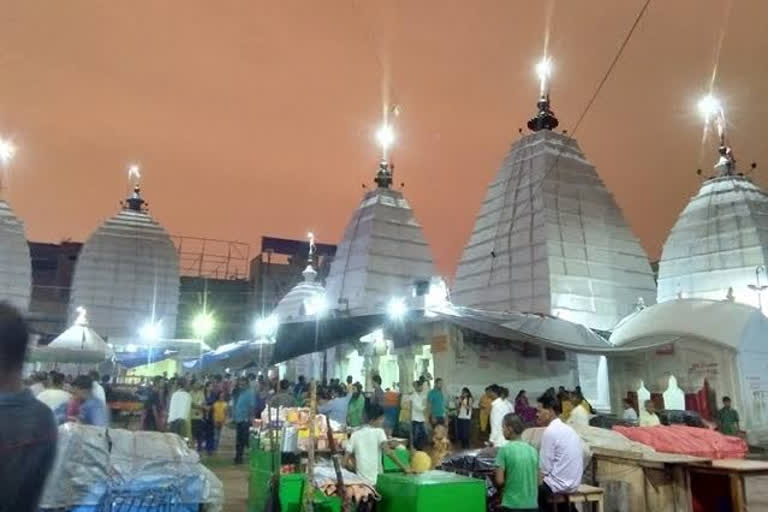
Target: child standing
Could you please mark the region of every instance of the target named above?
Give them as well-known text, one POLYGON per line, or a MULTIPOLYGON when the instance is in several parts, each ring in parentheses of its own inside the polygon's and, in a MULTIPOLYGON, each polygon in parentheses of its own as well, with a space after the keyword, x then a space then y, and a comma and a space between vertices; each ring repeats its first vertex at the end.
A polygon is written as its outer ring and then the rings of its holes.
POLYGON ((538 510, 538 480, 539 472, 538 453, 532 446, 520 440, 519 437, 525 427, 519 417, 513 414, 507 414, 503 419, 503 433, 507 443, 499 448, 495 462, 495 481, 498 486, 503 489, 501 506, 501 510, 507 512, 518 511, 534 512, 538 510))
POLYGON ((229 407, 228 404, 229 397, 224 392, 220 392, 212 406, 213 413, 214 439, 214 450, 218 449, 222 429, 227 420, 229 407))

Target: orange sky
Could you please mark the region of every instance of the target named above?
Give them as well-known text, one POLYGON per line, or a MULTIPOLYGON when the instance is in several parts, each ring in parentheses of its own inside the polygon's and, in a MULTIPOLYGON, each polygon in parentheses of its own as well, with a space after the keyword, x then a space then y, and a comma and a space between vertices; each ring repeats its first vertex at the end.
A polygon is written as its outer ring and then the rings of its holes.
MULTIPOLYGON (((7 177, 5 194, 25 222, 30 240, 82 239, 115 210, 126 193, 126 165, 135 159, 143 165, 145 194, 152 212, 171 233, 246 241, 255 253, 261 234, 300 238, 311 228, 322 242, 337 242, 362 193, 361 183, 370 183, 378 164, 373 134, 380 118, 382 81, 387 74, 394 100, 402 106, 394 157, 397 175, 424 228, 441 273, 452 275, 488 183, 519 129, 533 113, 538 86, 531 68, 542 52, 547 3, 511 0, 474 0, 180 1, 137 0, 129 2, 5 0, 0 20, 0 133, 11 135, 20 149, 7 177)), ((700 147, 702 130, 694 103, 707 86, 727 2, 712 0, 654 1, 611 78, 576 135, 652 258, 657 257, 666 233, 699 182, 694 170, 714 164, 714 146, 700 147)), ((643 2, 639 0, 559 1, 554 6, 550 46, 556 68, 551 100, 563 128, 572 128, 643 2)), ((734 150, 743 170, 757 160, 759 182, 765 185, 768 159, 761 123, 768 109, 768 2, 734 2, 728 23, 716 88, 724 100, 734 150)))

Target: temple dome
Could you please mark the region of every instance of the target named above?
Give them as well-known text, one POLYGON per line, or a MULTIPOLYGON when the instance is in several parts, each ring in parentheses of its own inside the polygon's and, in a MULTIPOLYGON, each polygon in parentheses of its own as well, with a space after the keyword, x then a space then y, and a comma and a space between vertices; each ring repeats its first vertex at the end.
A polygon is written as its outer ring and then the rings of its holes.
POLYGON ((133 196, 127 200, 124 208, 93 232, 83 246, 75 268, 70 303, 70 320, 75 320, 76 308, 82 306, 88 311, 90 326, 112 342, 122 339, 135 339, 141 326, 153 319, 161 325, 161 337, 175 337, 180 281, 178 256, 172 240, 163 227, 148 214, 137 186, 133 196))
POLYGON ((611 193, 602 182, 595 168, 585 157, 575 139, 552 131, 545 126, 515 142, 501 164, 501 168, 490 184, 458 267, 452 297, 455 304, 490 310, 531 312, 550 314, 600 330, 608 330, 634 309, 639 300, 652 305, 656 294, 654 279, 646 253, 625 220, 611 193))
POLYGON ((681 213, 665 242, 659 264, 658 289, 658 302, 668 301, 679 297, 721 300, 730 295, 738 302, 759 307, 761 291, 758 286, 768 285, 765 269, 768 246, 768 195, 748 178, 740 175, 723 174, 705 181, 681 213))
POLYGON ((393 297, 410 298, 415 281, 427 282, 434 274, 433 260, 421 226, 417 220, 408 202, 401 191, 391 189, 392 177, 391 166, 383 161, 375 180, 377 188, 366 193, 349 221, 326 280, 327 295, 330 307, 358 313, 382 311, 393 297))
POLYGON ((308 316, 307 305, 320 300, 324 300, 325 289, 316 279, 317 273, 311 265, 308 265, 303 272, 304 280, 295 285, 278 303, 273 311, 280 322, 287 322, 301 320, 308 316))
POLYGON ((31 274, 31 260, 29 246, 25 236, 23 223, 18 219, 5 201, 0 199, 0 301, 5 301, 22 311, 27 312, 30 303, 32 279, 31 274))

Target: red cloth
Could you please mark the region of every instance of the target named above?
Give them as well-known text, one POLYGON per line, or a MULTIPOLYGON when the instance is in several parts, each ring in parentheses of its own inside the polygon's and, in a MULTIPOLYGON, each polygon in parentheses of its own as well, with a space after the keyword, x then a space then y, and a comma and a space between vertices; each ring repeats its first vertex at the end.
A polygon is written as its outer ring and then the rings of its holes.
POLYGON ((660 452, 683 454, 714 459, 735 458, 743 458, 748 450, 746 442, 738 437, 726 436, 716 431, 707 429, 675 425, 674 426, 634 427, 614 426, 613 429, 631 440, 645 444, 660 452))

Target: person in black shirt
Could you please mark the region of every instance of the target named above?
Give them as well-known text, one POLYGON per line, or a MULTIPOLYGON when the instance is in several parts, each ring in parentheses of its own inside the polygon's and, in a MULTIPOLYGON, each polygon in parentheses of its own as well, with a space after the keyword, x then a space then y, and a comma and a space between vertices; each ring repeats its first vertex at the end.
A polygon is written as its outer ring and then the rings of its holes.
POLYGON ((0 474, 0 512, 32 512, 37 510, 46 479, 54 463, 57 435, 56 423, 51 409, 36 399, 30 391, 24 388, 22 380, 22 367, 27 347, 29 335, 26 323, 18 311, 5 303, 0 303, 0 419, 0 474))

